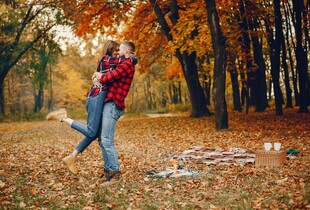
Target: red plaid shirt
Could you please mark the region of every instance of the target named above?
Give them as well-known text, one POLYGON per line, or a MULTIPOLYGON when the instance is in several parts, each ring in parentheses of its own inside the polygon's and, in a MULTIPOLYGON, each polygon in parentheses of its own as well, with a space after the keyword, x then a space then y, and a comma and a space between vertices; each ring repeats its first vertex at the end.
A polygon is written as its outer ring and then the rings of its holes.
POLYGON ((99 81, 103 84, 108 84, 109 87, 107 95, 104 102, 111 101, 113 101, 119 108, 123 110, 125 109, 125 105, 124 101, 129 91, 134 75, 135 71, 135 67, 133 63, 128 59, 122 62, 122 63, 117 65, 115 69, 106 73, 101 76, 101 81, 99 81))
MULTIPOLYGON (((134 65, 137 63, 137 59, 135 58, 121 58, 113 57, 106 55, 101 59, 98 69, 96 70, 104 74, 116 68, 116 66, 126 60, 130 60, 134 65)), ((109 86, 108 84, 102 84, 102 87, 100 88, 93 86, 91 88, 87 93, 86 95, 87 99, 89 97, 98 95, 102 90, 107 90, 109 86)))

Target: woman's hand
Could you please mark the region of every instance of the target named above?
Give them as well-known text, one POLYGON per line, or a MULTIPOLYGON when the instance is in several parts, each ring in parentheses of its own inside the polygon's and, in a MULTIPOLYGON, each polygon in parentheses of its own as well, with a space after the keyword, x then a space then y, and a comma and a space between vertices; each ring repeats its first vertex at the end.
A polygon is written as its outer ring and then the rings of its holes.
POLYGON ((92 77, 92 80, 93 86, 98 87, 102 86, 101 85, 100 81, 99 81, 101 77, 102 74, 99 72, 95 72, 92 77))
POLYGON ((98 87, 102 86, 101 85, 101 84, 96 77, 92 80, 93 86, 98 87))
POLYGON ((98 80, 99 82, 100 80, 102 75, 103 74, 99 72, 95 72, 92 77, 92 79, 97 78, 98 80))

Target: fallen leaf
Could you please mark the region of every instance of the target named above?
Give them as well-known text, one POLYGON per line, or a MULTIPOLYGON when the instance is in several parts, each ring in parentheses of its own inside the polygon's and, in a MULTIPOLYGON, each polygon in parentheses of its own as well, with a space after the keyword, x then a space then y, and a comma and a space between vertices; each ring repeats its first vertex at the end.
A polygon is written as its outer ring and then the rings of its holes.
POLYGON ((0 182, 0 188, 2 188, 6 185, 5 182, 4 183, 1 179, 0 182))
POLYGON ((20 202, 19 205, 20 208, 25 208, 26 206, 27 205, 23 202, 20 202))

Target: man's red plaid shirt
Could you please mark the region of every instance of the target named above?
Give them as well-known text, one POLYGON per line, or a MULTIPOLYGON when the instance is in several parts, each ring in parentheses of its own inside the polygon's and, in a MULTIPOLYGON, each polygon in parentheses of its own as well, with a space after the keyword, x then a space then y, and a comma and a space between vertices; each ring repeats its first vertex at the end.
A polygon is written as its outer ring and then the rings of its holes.
POLYGON ((101 78, 100 82, 103 84, 107 84, 109 87, 107 95, 104 101, 105 102, 109 101, 113 101, 119 108, 123 110, 125 109, 125 105, 124 101, 129 91, 134 75, 135 71, 135 67, 133 63, 129 60, 125 60, 120 64, 118 64, 114 70, 106 73, 101 76, 101 78))

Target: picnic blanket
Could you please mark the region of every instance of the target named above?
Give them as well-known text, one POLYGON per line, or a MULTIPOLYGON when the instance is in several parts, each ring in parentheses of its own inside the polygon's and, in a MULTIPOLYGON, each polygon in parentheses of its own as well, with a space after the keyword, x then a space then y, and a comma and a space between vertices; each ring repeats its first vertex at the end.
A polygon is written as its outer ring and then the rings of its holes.
POLYGON ((179 161, 189 162, 196 163, 200 163, 208 165, 231 165, 229 164, 242 166, 249 163, 254 163, 255 161, 255 154, 253 150, 252 149, 232 148, 228 150, 226 150, 219 148, 214 148, 198 146, 194 146, 196 147, 192 147, 178 155, 174 155, 172 158, 179 161))
MULTIPOLYGON (((214 148, 198 146, 194 146, 179 154, 171 156, 170 157, 172 161, 173 168, 167 168, 161 171, 150 171, 146 173, 152 177, 159 178, 164 178, 171 177, 169 178, 186 177, 194 177, 203 174, 203 171, 192 170, 186 167, 178 165, 179 162, 188 163, 200 163, 208 165, 228 165, 243 166, 246 164, 253 164, 255 161, 255 152, 251 149, 233 148, 226 150, 219 148, 214 148)), ((294 149, 290 149, 285 152, 289 155, 287 157, 298 154, 299 150, 294 149)))
POLYGON ((164 178, 171 177, 169 178, 186 177, 192 177, 197 176, 203 173, 202 171, 191 170, 185 167, 178 166, 178 162, 189 163, 200 163, 208 165, 233 165, 242 166, 248 163, 254 163, 255 159, 255 154, 253 150, 249 149, 236 148, 232 148, 228 150, 225 150, 220 148, 216 148, 202 147, 196 146, 191 148, 177 155, 171 157, 173 168, 167 168, 161 171, 148 171, 147 174, 153 177, 158 178, 164 178))

